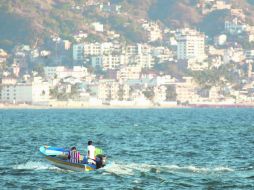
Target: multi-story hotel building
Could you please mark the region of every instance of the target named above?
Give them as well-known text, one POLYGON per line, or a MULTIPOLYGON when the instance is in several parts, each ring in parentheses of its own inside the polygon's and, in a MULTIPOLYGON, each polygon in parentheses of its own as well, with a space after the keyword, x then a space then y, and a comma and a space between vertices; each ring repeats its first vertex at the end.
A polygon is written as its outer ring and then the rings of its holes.
POLYGON ((41 78, 37 77, 39 78, 33 78, 35 79, 31 82, 21 83, 11 83, 1 84, 1 89, 0 91, 1 97, 0 101, 6 103, 19 103, 40 104, 47 104, 49 100, 49 86, 48 82, 45 82, 41 80, 41 78))
POLYGON ((188 29, 187 29, 179 31, 176 37, 178 43, 177 44, 177 56, 178 60, 186 60, 193 59, 198 61, 202 61, 206 58, 205 51, 205 35, 197 31, 188 29))

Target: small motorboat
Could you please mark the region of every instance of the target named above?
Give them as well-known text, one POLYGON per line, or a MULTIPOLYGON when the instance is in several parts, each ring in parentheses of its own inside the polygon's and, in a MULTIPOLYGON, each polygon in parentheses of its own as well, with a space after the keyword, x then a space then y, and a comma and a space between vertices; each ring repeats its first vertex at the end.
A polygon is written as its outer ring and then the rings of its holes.
POLYGON ((41 146, 39 150, 45 157, 48 161, 57 167, 68 170, 83 172, 84 171, 90 171, 98 169, 104 167, 106 164, 106 156, 102 154, 102 150, 98 148, 97 147, 95 153, 96 159, 96 166, 95 164, 83 163, 83 156, 80 156, 80 162, 78 163, 71 163, 68 158, 68 155, 70 150, 68 149, 55 147, 49 146, 41 146))

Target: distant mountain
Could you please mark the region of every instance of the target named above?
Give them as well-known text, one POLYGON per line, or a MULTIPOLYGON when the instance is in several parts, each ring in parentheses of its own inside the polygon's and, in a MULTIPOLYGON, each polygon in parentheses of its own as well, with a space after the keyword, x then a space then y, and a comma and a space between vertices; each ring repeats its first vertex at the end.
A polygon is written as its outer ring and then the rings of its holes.
MULTIPOLYGON (((143 34, 137 21, 143 18, 158 21, 163 25, 175 28, 185 26, 195 27, 203 31, 209 35, 214 35, 222 31, 224 19, 229 16, 229 11, 224 10, 214 11, 206 15, 202 15, 200 11, 197 7, 198 0, 111 0, 111 4, 118 4, 122 5, 122 10, 125 14, 103 14, 95 10, 80 11, 72 7, 81 5, 89 0, 76 0, 72 1, 66 0, 37 0, 29 1, 7 0, 0 0, 0 48, 11 49, 15 44, 22 43, 34 45, 41 42, 46 38, 54 34, 60 34, 62 37, 71 39, 72 33, 81 29, 87 30, 87 23, 98 20, 108 25, 109 28, 113 28, 123 35, 127 40, 134 41, 142 40, 143 34), (129 26, 123 26, 128 22, 129 26)), ((231 3, 237 8, 243 8, 247 22, 254 24, 254 0, 223 0, 231 3)), ((108 2, 105 0, 97 0, 96 2, 108 2)))

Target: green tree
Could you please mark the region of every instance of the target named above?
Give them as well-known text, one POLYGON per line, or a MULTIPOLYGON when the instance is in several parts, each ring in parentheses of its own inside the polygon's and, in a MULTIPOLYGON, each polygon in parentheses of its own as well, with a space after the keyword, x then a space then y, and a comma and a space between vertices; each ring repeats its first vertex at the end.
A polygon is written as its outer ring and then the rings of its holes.
POLYGON ((166 95, 166 100, 169 101, 175 101, 177 96, 176 91, 175 85, 169 85, 167 86, 166 95))
POLYGON ((213 86, 220 85, 224 85, 224 81, 221 80, 222 78, 231 83, 232 84, 238 84, 240 81, 239 71, 241 68, 235 63, 231 63, 220 66, 219 68, 213 68, 209 70, 197 71, 190 71, 190 73, 189 73, 196 81, 201 87, 210 89, 213 86))
POLYGON ((51 89, 50 90, 50 96, 53 98, 57 98, 58 94, 58 90, 56 86, 55 88, 51 89))
POLYGON ((79 86, 80 85, 76 84, 71 86, 71 90, 70 97, 72 98, 76 98, 78 96, 79 92, 79 86))
POLYGON ((33 69, 34 72, 35 70, 38 74, 40 76, 44 77, 45 76, 44 65, 40 63, 38 64, 36 64, 33 69))
POLYGON ((143 91, 144 96, 148 99, 151 100, 153 100, 153 99, 155 95, 154 91, 152 87, 147 88, 145 91, 143 91))
POLYGON ((123 101, 124 91, 123 87, 121 84, 118 91, 118 99, 121 101, 123 101))

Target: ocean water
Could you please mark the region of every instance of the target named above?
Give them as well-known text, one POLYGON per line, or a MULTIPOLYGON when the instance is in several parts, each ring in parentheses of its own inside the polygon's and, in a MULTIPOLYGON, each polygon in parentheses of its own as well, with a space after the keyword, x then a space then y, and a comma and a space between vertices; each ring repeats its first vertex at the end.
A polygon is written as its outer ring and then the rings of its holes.
POLYGON ((116 109, 108 110, 104 109, 72 110, 55 110, 0 110, 0 134, 1 138, 0 147, 0 189, 196 189, 254 189, 254 109, 147 109, 121 110, 116 109), (41 145, 49 145, 63 147, 76 146, 84 154, 88 139, 93 140, 95 145, 104 149, 108 157, 109 165, 102 169, 96 171, 82 173, 63 170, 50 165, 42 156, 38 150, 41 145))

